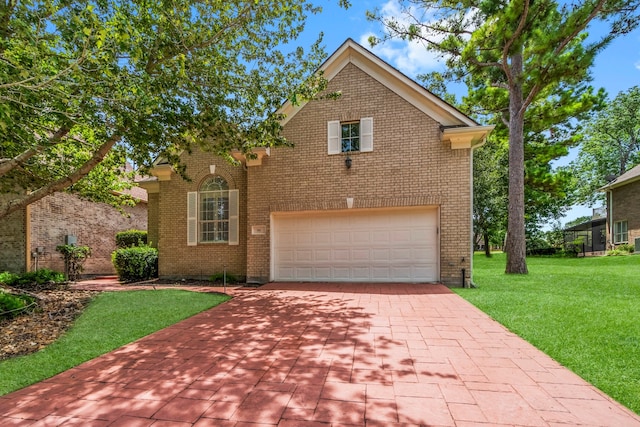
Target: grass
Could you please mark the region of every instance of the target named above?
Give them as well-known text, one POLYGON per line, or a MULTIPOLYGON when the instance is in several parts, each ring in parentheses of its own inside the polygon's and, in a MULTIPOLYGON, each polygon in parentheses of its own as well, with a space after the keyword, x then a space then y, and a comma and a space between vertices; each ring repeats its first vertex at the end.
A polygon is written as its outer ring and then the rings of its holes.
POLYGON ((76 321, 70 330, 54 343, 37 353, 5 360, 0 362, 0 396, 50 377, 121 346, 217 305, 229 299, 228 295, 185 291, 171 289, 152 291, 124 291, 99 294, 76 321))
POLYGON ((508 328, 630 409, 640 414, 640 255, 608 257, 572 258, 527 258, 529 275, 506 275, 504 271, 506 263, 505 254, 499 253, 490 258, 478 253, 474 258, 474 282, 479 289, 456 289, 459 294, 508 328))

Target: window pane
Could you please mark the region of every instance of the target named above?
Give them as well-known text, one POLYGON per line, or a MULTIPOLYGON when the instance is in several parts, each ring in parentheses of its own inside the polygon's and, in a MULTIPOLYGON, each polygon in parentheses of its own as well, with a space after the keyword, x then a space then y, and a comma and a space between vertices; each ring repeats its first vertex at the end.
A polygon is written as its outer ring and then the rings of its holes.
POLYGON ((199 216, 200 238, 200 242, 223 242, 228 241, 229 202, 229 190, 220 190, 218 191, 208 191, 200 193, 200 207, 199 216))

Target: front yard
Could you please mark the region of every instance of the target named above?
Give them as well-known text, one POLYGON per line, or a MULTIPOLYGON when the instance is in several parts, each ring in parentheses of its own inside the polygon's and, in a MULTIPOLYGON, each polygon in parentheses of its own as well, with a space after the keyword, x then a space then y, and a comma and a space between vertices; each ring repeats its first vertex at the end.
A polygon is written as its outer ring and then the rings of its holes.
POLYGON ((479 289, 456 289, 459 294, 498 321, 612 397, 636 412, 640 414, 640 255, 585 258, 528 258, 529 275, 504 275, 505 254, 499 253, 490 258, 478 253, 474 258, 474 282, 479 289))

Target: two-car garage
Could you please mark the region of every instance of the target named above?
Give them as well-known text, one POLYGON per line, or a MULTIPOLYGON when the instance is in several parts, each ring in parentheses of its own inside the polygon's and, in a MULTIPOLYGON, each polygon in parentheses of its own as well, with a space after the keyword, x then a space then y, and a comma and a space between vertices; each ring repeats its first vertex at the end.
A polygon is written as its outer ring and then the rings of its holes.
POLYGON ((355 209, 335 211, 279 213, 272 214, 271 225, 272 234, 271 245, 271 281, 297 281, 334 282, 339 281, 362 282, 429 282, 439 280, 439 241, 438 236, 439 212, 437 207, 419 207, 421 208, 355 209))

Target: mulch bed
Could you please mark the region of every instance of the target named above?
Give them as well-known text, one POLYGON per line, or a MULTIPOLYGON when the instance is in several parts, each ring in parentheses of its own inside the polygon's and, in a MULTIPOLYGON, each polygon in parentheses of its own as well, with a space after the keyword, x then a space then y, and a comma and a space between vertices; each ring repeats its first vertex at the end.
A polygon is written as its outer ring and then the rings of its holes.
MULTIPOLYGON (((30 354, 42 349, 56 340, 69 329, 75 320, 79 316, 99 290, 85 290, 69 288, 31 291, 30 294, 38 298, 38 307, 30 312, 8 319, 0 319, 0 360, 22 355, 30 354)), ((222 283, 216 283, 200 280, 154 280, 126 284, 122 286, 122 290, 135 286, 148 286, 148 288, 173 286, 178 287, 199 287, 222 286, 222 283)), ((243 286, 236 284, 231 286, 243 286)))
POLYGON ((28 313, 9 319, 0 320, 0 360, 35 352, 52 343, 66 331, 98 292, 82 290, 44 290, 30 293, 38 298, 38 307, 28 313))

